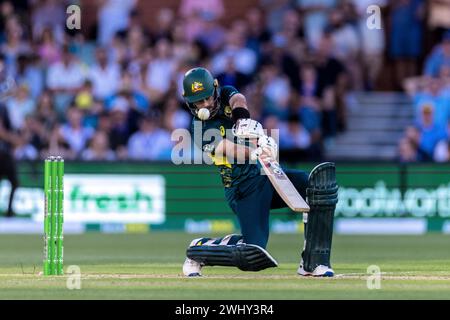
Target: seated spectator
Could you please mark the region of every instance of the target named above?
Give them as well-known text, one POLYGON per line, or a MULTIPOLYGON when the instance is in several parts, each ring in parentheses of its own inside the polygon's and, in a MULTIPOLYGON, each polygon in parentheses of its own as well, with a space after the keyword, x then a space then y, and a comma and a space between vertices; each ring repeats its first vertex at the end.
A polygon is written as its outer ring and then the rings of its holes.
POLYGON ((305 53, 306 45, 304 42, 303 34, 303 30, 301 25, 301 21, 298 11, 290 9, 284 12, 282 19, 282 27, 280 31, 274 34, 272 41, 277 48, 282 48, 283 54, 290 56, 294 59, 297 64, 300 64, 305 57, 305 53))
POLYGON ((413 76, 417 74, 417 65, 423 49, 422 38, 424 23, 424 15, 425 3, 420 0, 404 0, 402 1, 392 2, 392 6, 389 13, 390 29, 388 32, 390 41, 389 40, 388 52, 390 57, 393 61, 394 78, 396 89, 401 89, 401 84, 404 78, 413 76))
POLYGON ((29 42, 25 41, 24 36, 23 38, 24 30, 23 26, 18 16, 12 15, 7 18, 5 23, 6 41, 0 45, 0 50, 1 54, 5 57, 6 66, 9 74, 15 77, 17 72, 17 58, 21 55, 29 55, 32 51, 29 42))
POLYGON ((349 23, 345 21, 343 11, 336 9, 330 13, 329 24, 326 29, 326 31, 332 39, 334 46, 334 56, 344 64, 350 75, 351 87, 356 90, 361 90, 363 82, 362 79, 361 67, 359 59, 360 53, 360 44, 357 32, 355 27, 349 23))
POLYGON ((15 95, 11 98, 7 100, 6 105, 10 119, 11 123, 13 129, 17 131, 23 128, 25 121, 26 116, 31 115, 35 110, 36 105, 35 105, 34 101, 30 96, 28 88, 24 85, 22 85, 17 88, 15 95))
POLYGON ((88 110, 92 108, 94 103, 93 86, 92 82, 89 80, 85 80, 82 86, 76 95, 74 100, 75 104, 76 107, 82 110, 88 110))
POLYGON ((296 115, 291 115, 288 119, 286 125, 280 126, 280 149, 308 149, 311 144, 311 137, 309 133, 303 126, 300 121, 299 117, 296 115))
POLYGON ((422 160, 432 160, 435 147, 440 140, 448 138, 447 137, 446 127, 441 126, 438 122, 437 124, 433 113, 434 111, 432 105, 424 105, 421 111, 421 117, 417 125, 417 128, 419 131, 420 136, 418 146, 418 150, 422 160))
POLYGON ((352 0, 346 4, 353 6, 354 13, 356 14, 356 22, 359 40, 361 47, 361 53, 360 55, 365 87, 366 90, 372 90, 376 89, 376 82, 383 65, 384 53, 386 44, 385 37, 385 30, 386 23, 381 19, 379 20, 381 25, 379 29, 367 27, 367 18, 368 20, 367 10, 370 5, 377 5, 383 11, 387 4, 387 0, 352 0))
POLYGON ((264 100, 263 103, 263 116, 275 115, 281 119, 286 119, 288 115, 288 106, 291 89, 289 82, 286 76, 283 75, 275 64, 271 61, 266 61, 261 67, 260 75, 262 83, 262 92, 264 100))
POLYGON ((221 86, 230 85, 236 88, 241 91, 250 83, 251 79, 249 76, 243 73, 236 70, 233 59, 230 57, 227 61, 226 69, 222 73, 217 76, 218 81, 221 86))
POLYGON ((211 62, 212 66, 211 71, 215 74, 219 74, 225 71, 227 67, 229 59, 233 59, 236 70, 247 75, 252 75, 256 69, 257 58, 254 52, 250 49, 245 47, 245 35, 240 26, 236 24, 233 29, 229 30, 226 36, 226 42, 224 48, 214 55, 211 62))
POLYGON ((115 63, 110 63, 108 60, 107 53, 105 48, 98 48, 96 51, 96 63, 91 67, 89 72, 88 77, 92 83, 94 97, 99 100, 102 100, 114 94, 117 90, 119 86, 120 76, 120 71, 119 66, 115 63))
POLYGON ((248 22, 248 28, 247 33, 246 46, 254 51, 257 57, 259 65, 261 57, 267 54, 267 48, 271 38, 271 34, 266 26, 264 18, 264 14, 261 8, 257 7, 253 7, 247 11, 246 15, 246 19, 248 22))
POLYGON ((61 52, 60 47, 54 38, 53 32, 50 28, 46 27, 43 31, 38 49, 39 56, 45 67, 46 67, 61 60, 61 52))
POLYGON ((108 45, 113 37, 117 32, 126 30, 129 24, 129 17, 130 13, 137 4, 137 0, 118 1, 116 0, 103 0, 100 2, 101 6, 97 12, 98 26, 98 36, 97 34, 98 42, 102 45, 108 45))
POLYGON ((403 163, 414 162, 420 161, 419 160, 418 153, 416 147, 413 142, 412 142, 407 138, 405 137, 400 140, 398 147, 399 158, 398 160, 403 163))
POLYGON ((225 37, 226 33, 225 29, 212 18, 214 17, 207 15, 202 16, 204 23, 204 28, 201 33, 197 36, 197 40, 205 46, 210 53, 214 53, 218 51, 221 47, 225 41, 225 37))
POLYGON ((17 59, 17 69, 16 80, 17 84, 26 86, 29 88, 30 94, 33 99, 37 99, 41 95, 44 88, 44 75, 42 70, 38 63, 40 63, 38 57, 35 55, 31 54, 29 55, 20 55, 17 59))
POLYGON ((163 124, 164 128, 171 132, 174 130, 181 128, 189 128, 190 124, 191 124, 192 118, 191 114, 180 108, 180 104, 175 95, 168 97, 163 107, 164 112, 163 119, 163 124))
POLYGON ((434 150, 433 159, 436 162, 449 162, 450 160, 450 120, 447 124, 446 131, 446 136, 438 142, 434 150))
POLYGON ((152 101, 160 101, 170 88, 173 77, 177 68, 177 63, 174 58, 170 42, 166 39, 162 37, 155 45, 155 56, 148 66, 146 78, 146 84, 148 88, 148 93, 152 101))
POLYGON ((158 123, 156 118, 151 116, 146 116, 140 120, 140 127, 139 131, 133 134, 128 141, 128 154, 130 159, 137 160, 171 160, 171 152, 173 145, 170 133, 166 130, 158 127, 158 123))
POLYGON ((35 131, 38 125, 36 120, 30 116, 27 116, 26 120, 26 126, 24 126, 17 138, 14 148, 14 158, 17 160, 37 160, 39 157, 38 147, 39 149, 41 147, 41 143, 39 133, 35 131), (33 144, 36 143, 37 145, 33 144))
POLYGON ((338 0, 296 0, 297 6, 302 12, 305 33, 308 44, 311 48, 315 49, 319 46, 320 40, 326 27, 327 23, 327 13, 335 7, 336 7, 338 0))
POLYGON ((89 161, 112 161, 116 159, 114 151, 109 148, 109 143, 107 135, 103 131, 99 131, 94 134, 88 145, 88 148, 84 150, 81 154, 81 159, 89 161))
POLYGON ((441 89, 443 89, 441 80, 437 78, 430 78, 428 77, 421 80, 417 80, 416 83, 411 83, 407 84, 409 93, 413 98, 416 120, 420 120, 422 109, 424 105, 430 105, 432 108, 436 123, 443 127, 445 127, 450 116, 450 100, 447 93, 441 89))
POLYGON ((333 49, 334 45, 330 36, 326 34, 320 39, 319 48, 314 53, 313 58, 313 62, 315 65, 317 73, 317 83, 319 92, 323 92, 327 88, 332 88, 334 92, 334 105, 336 109, 337 123, 337 131, 345 131, 347 124, 347 112, 346 99, 348 91, 348 77, 347 72, 343 64, 333 56, 333 49))
POLYGON ((185 29, 186 37, 190 42, 197 38, 202 33, 205 28, 205 24, 202 18, 206 16, 213 20, 217 20, 221 18, 224 14, 224 5, 222 0, 212 0, 208 1, 198 0, 183 0, 180 4, 179 11, 179 15, 186 21, 186 25, 185 29))
POLYGON ((63 49, 61 61, 53 64, 49 67, 47 75, 47 87, 54 93, 56 110, 59 116, 63 118, 66 111, 76 93, 82 86, 85 80, 85 74, 81 65, 76 61, 74 57, 69 51, 68 47, 64 47, 63 49))
POLYGON ((57 124, 50 132, 48 141, 46 147, 42 150, 41 154, 41 158, 43 159, 53 155, 57 154, 61 156, 66 160, 73 160, 77 158, 76 152, 72 149, 67 141, 63 137, 60 133, 61 129, 61 126, 57 124))
POLYGON ((441 44, 436 45, 432 52, 430 53, 425 62, 425 70, 424 72, 426 76, 435 77, 439 75, 439 72, 442 66, 450 66, 450 29, 444 34, 441 44))
POLYGON ((82 111, 75 107, 71 107, 68 111, 67 116, 67 122, 61 126, 59 130, 59 134, 62 139, 66 141, 72 151, 78 156, 86 146, 87 142, 93 136, 94 132, 93 128, 89 127, 83 126, 82 121, 82 111))
POLYGON ((51 92, 47 90, 43 92, 38 101, 37 107, 34 116, 42 125, 46 133, 50 133, 51 129, 55 127, 58 121, 58 116, 57 116, 53 102, 53 96, 51 92))
POLYGON ((106 125, 110 127, 109 136, 110 146, 112 150, 116 152, 118 158, 123 159, 127 156, 127 146, 129 138, 131 133, 128 121, 128 109, 125 105, 117 103, 113 106, 109 112, 109 119, 111 123, 107 124, 108 119, 104 118, 99 120, 99 126, 101 126, 103 121, 105 126, 106 125))
POLYGON ((37 1, 34 5, 31 18, 33 27, 32 30, 34 40, 41 38, 46 29, 50 29, 54 33, 53 36, 61 43, 64 35, 64 28, 67 16, 66 15, 66 7, 64 1, 37 1))

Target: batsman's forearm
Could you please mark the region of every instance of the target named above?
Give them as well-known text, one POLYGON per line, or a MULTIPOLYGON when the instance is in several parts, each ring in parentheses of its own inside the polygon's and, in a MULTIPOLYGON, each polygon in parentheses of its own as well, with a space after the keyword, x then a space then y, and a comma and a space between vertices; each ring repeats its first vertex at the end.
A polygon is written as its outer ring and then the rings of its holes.
POLYGON ((223 156, 231 160, 239 160, 243 160, 242 161, 250 159, 250 156, 251 152, 250 148, 244 145, 238 144, 236 144, 226 139, 221 141, 215 149, 215 155, 220 157, 223 156))

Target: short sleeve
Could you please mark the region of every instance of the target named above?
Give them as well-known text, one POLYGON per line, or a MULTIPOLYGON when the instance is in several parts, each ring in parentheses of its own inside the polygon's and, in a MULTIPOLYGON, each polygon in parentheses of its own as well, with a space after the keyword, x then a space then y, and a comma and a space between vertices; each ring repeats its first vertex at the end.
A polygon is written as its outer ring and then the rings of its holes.
POLYGON ((220 99, 223 105, 230 105, 229 100, 230 102, 231 97, 240 92, 234 87, 229 85, 221 87, 220 94, 220 99))

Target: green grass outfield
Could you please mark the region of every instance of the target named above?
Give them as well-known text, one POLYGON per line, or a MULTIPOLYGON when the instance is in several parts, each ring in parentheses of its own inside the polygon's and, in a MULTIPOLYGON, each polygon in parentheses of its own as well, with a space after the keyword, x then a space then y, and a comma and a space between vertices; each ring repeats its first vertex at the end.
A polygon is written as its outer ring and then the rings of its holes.
POLYGON ((148 234, 108 234, 92 233, 81 235, 67 235, 65 239, 65 266, 78 265, 81 270, 81 290, 70 290, 66 288, 67 276, 44 277, 37 274, 42 270, 43 242, 39 235, 0 235, 0 299, 450 299, 450 235, 429 234, 424 236, 335 236, 332 260, 337 276, 331 279, 305 278, 296 275, 302 235, 271 235, 268 249, 279 262, 279 267, 255 273, 242 272, 234 268, 213 267, 205 268, 203 278, 183 278, 181 272, 186 246, 196 235, 177 233, 156 232, 148 234), (367 286, 367 269, 368 265, 378 265, 382 271, 381 289, 369 290, 367 286))

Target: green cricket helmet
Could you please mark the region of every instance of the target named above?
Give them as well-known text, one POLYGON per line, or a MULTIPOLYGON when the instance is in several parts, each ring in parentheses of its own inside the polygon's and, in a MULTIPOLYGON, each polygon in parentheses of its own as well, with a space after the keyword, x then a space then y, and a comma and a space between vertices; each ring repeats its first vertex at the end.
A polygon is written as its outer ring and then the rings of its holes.
POLYGON ((213 96, 214 100, 213 106, 209 109, 210 113, 210 117, 213 117, 217 112, 219 108, 218 101, 218 82, 207 69, 201 67, 197 67, 189 70, 185 73, 183 81, 183 96, 191 112, 195 115, 197 115, 197 108, 193 104, 213 96))

